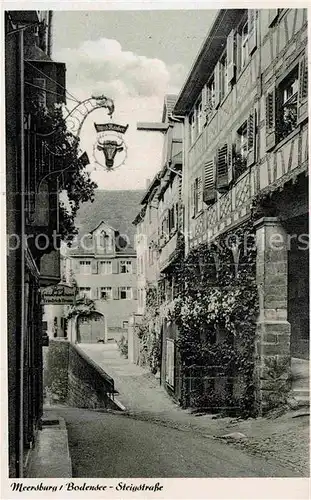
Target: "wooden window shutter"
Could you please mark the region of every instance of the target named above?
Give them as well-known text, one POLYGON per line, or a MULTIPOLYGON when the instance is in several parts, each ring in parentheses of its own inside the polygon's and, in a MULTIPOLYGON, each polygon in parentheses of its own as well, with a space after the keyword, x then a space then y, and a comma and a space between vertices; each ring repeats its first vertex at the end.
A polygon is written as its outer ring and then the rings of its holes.
POLYGON ((248 50, 250 56, 253 53, 257 46, 257 10, 253 9, 249 9, 248 12, 248 30, 249 34, 248 43, 248 50))
POLYGON ((275 146, 276 142, 276 106, 275 89, 274 89, 266 95, 266 149, 267 151, 271 149, 275 146))
POLYGON ((209 204, 210 204, 214 203, 216 199, 215 180, 215 162, 214 158, 210 159, 210 160, 206 161, 204 168, 204 186, 203 199, 204 203, 209 204))
POLYGON ((193 217, 195 216, 195 182, 191 183, 190 201, 190 216, 193 217))
POLYGON ((80 261, 78 260, 74 260, 73 263, 73 270, 75 273, 79 273, 80 271, 80 261))
POLYGON ((236 33, 235 37, 235 41, 236 59, 236 66, 238 73, 241 69, 241 35, 238 33, 236 33))
POLYGON ((221 192, 228 190, 229 186, 229 166, 228 143, 217 149, 216 175, 217 185, 217 190, 221 192))
POLYGON ((136 258, 132 260, 132 274, 135 274, 133 275, 137 274, 137 262, 136 258))
POLYGON ((248 118, 247 123, 247 144, 248 148, 247 159, 247 166, 250 166, 254 164, 256 160, 256 109, 252 110, 248 118))
POLYGON ((234 148, 232 144, 229 144, 227 149, 228 153, 228 181, 229 187, 232 182, 233 182, 234 178, 233 163, 233 158, 234 148))
POLYGON ((113 290, 113 298, 114 300, 118 300, 119 298, 119 289, 118 287, 114 287, 113 290))
POLYGON ((207 85, 205 85, 202 90, 202 103, 203 121, 203 126, 206 122, 207 118, 207 85))
POLYGON ((118 263, 118 262, 116 259, 112 261, 112 273, 114 274, 118 274, 119 271, 118 266, 119 268, 118 263))
POLYGON ((217 108, 219 106, 221 98, 221 90, 220 71, 220 62, 218 61, 215 67, 214 73, 215 91, 215 108, 217 108))
POLYGON ((93 261, 92 259, 92 266, 91 264, 92 270, 92 274, 98 274, 98 262, 95 258, 93 261))
POLYGON ((308 94, 308 72, 307 55, 306 51, 301 58, 299 62, 299 82, 298 99, 297 120, 298 124, 304 121, 308 116, 308 104, 307 100, 308 94))
POLYGON ((202 180, 202 176, 201 176, 199 177, 198 178, 197 187, 198 191, 197 195, 198 199, 198 211, 199 213, 202 209, 203 207, 203 191, 202 180))
POLYGON ((230 83, 235 79, 236 69, 236 59, 235 54, 236 56, 235 47, 235 32, 233 29, 229 34, 227 40, 227 64, 228 80, 230 83))
POLYGON ((269 22, 269 27, 273 25, 277 18, 279 13, 279 9, 277 8, 275 9, 269 9, 269 17, 268 24, 269 22))
POLYGON ((136 300, 138 299, 138 294, 137 289, 135 286, 133 289, 133 299, 136 300))

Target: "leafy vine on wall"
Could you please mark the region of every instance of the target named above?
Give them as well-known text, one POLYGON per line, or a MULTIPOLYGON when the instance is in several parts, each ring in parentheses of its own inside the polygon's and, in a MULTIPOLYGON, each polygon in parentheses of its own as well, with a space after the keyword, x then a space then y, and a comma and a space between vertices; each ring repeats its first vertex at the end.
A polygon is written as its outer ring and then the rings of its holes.
POLYGON ((146 311, 144 316, 143 316, 141 324, 137 325, 137 334, 140 341, 140 363, 142 366, 146 366, 150 369, 151 373, 155 374, 160 370, 161 362, 161 349, 160 326, 158 296, 157 287, 148 285, 146 292, 146 311))
POLYGON ((171 318, 178 325, 179 335, 177 346, 180 352, 182 376, 184 381, 181 401, 182 405, 208 409, 215 409, 226 412, 231 411, 246 416, 256 414, 254 375, 255 338, 256 320, 258 313, 258 301, 256 279, 256 258, 255 237, 251 221, 221 236, 211 244, 203 244, 190 251, 186 259, 180 261, 176 268, 175 281, 178 285, 179 293, 174 302, 174 309, 170 312, 171 318))

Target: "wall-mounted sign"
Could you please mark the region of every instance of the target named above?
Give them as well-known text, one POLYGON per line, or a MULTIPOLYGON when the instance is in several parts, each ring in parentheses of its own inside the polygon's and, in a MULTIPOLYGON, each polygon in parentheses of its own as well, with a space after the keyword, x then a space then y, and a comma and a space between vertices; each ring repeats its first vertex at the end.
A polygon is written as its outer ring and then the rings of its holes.
POLYGON ((109 131, 114 131, 123 134, 127 131, 128 127, 128 125, 125 126, 116 124, 111 122, 110 123, 100 124, 94 124, 96 129, 97 133, 109 131))
POLYGON ((66 284, 57 284, 57 285, 45 287, 41 289, 41 303, 44 305, 52 304, 57 305, 65 305, 69 304, 69 305, 74 303, 75 295, 75 288, 70 286, 66 284))
POLYGON ((126 132, 128 125, 124 126, 109 122, 111 123, 99 124, 94 124, 97 134, 96 142, 95 142, 93 150, 93 155, 96 163, 106 168, 106 170, 110 171, 122 165, 125 161, 127 154, 127 148, 122 135, 126 132), (103 164, 103 159, 106 162, 103 164))

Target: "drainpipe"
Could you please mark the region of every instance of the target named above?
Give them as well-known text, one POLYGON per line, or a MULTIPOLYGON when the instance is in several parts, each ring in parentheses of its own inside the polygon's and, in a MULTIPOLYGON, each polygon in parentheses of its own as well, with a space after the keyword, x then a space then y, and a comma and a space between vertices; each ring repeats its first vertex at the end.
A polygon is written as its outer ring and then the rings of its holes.
POLYGON ((53 13, 52 11, 48 11, 48 26, 47 47, 47 53, 51 58, 52 52, 52 25, 53 13))
POLYGON ((25 240, 25 147, 24 124, 24 30, 21 30, 19 34, 19 68, 20 104, 20 157, 21 179, 21 324, 20 347, 20 362, 19 385, 19 432, 18 455, 19 478, 23 478, 24 474, 23 466, 24 456, 24 381, 24 360, 25 354, 24 350, 25 336, 25 322, 25 307, 26 303, 25 296, 25 253, 26 249, 25 240))

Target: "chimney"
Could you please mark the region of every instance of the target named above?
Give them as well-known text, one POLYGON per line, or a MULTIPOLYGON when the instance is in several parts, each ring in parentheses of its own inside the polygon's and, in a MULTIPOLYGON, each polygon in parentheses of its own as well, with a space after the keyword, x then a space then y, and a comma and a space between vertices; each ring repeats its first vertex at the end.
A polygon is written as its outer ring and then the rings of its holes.
POLYGON ((149 178, 147 179, 146 180, 146 189, 148 189, 150 185, 150 181, 151 182, 149 178))

